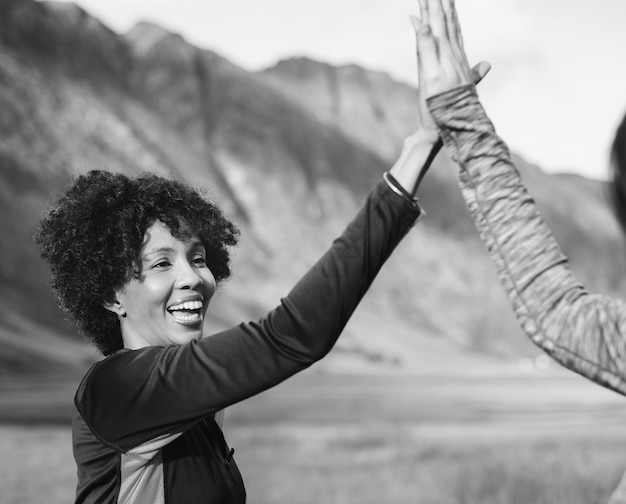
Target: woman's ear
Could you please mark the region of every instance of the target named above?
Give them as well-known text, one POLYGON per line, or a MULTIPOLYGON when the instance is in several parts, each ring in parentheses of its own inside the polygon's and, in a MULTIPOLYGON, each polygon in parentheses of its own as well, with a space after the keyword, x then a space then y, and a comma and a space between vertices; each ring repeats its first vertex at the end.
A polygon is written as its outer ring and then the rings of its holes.
POLYGON ((116 314, 120 317, 126 317, 126 311, 123 305, 119 300, 117 293, 112 293, 103 300, 102 306, 106 309, 116 314))

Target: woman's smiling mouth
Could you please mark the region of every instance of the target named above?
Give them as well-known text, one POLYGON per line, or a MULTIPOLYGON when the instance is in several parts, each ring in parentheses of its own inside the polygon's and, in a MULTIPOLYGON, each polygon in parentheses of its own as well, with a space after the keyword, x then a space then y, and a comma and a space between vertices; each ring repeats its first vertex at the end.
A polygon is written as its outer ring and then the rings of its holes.
POLYGON ((167 310, 177 322, 186 325, 195 325, 202 322, 204 304, 202 300, 196 299, 194 300, 179 302, 168 307, 167 310))

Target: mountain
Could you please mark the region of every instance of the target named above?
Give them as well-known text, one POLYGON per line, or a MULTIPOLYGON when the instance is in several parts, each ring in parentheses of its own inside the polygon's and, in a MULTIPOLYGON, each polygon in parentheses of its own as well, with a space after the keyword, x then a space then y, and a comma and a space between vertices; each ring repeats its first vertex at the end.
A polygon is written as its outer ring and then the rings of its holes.
MULTIPOLYGON (((417 107, 406 104, 414 104, 416 90, 409 85, 396 82, 384 73, 367 70, 354 65, 335 67, 305 58, 293 58, 278 62, 275 66, 259 72, 260 76, 324 122, 338 128, 348 136, 362 145, 376 151, 388 165, 394 161, 400 150, 402 139, 414 129, 417 121, 417 107)), ((615 293, 624 292, 623 288, 625 265, 622 240, 615 220, 608 205, 608 187, 606 183, 568 174, 548 175, 538 167, 527 162, 519 155, 513 154, 514 161, 548 223, 555 233, 559 242, 569 256, 578 275, 593 288, 615 293)), ((444 155, 439 155, 428 175, 419 199, 429 211, 429 224, 456 237, 477 238, 457 187, 457 167, 444 155)))
MULTIPOLYGON (((32 243, 31 234, 47 204, 75 175, 96 167, 135 174, 147 170, 185 180, 206 190, 242 228, 243 239, 235 255, 233 279, 225 285, 209 315, 212 330, 263 315, 330 244, 356 211, 368 191, 399 153, 403 137, 415 126, 415 90, 383 74, 353 66, 336 67, 305 59, 286 60, 262 72, 248 72, 213 52, 189 45, 181 36, 143 22, 124 35, 117 34, 75 5, 27 0, 0 0, 0 219, 0 255, 0 372, 10 375, 79 370, 97 357, 63 318, 48 293, 46 270, 32 243)), ((329 361, 318 369, 393 369, 403 372, 483 366, 538 353, 521 334, 461 199, 456 182, 456 167, 442 155, 427 178, 421 198, 429 217, 408 236, 381 273, 329 361)), ((582 280, 592 289, 616 295, 625 285, 620 233, 603 197, 603 183, 572 177, 548 175, 517 156, 518 165, 582 280)))
MULTIPOLYGON (((425 250, 421 249, 415 260, 438 265, 446 271, 421 280, 436 299, 427 320, 441 319, 437 331, 450 337, 454 325, 443 314, 450 314, 453 320, 460 320, 458 341, 470 348, 493 351, 500 345, 524 352, 518 331, 498 285, 494 283, 493 269, 486 258, 458 189, 456 166, 443 153, 435 161, 420 192, 420 198, 429 215, 423 226, 437 238, 430 237, 437 245, 438 258, 424 258, 425 250), (500 342, 499 335, 505 335, 504 342, 500 342)), ((417 107, 408 105, 414 103, 416 90, 410 86, 396 82, 384 73, 367 70, 355 65, 334 66, 304 58, 294 58, 281 61, 258 74, 322 121, 339 129, 358 143, 376 151, 390 165, 398 154, 402 139, 412 131, 417 122, 417 107)), ((606 183, 571 175, 549 175, 514 153, 513 158, 544 217, 571 262, 574 271, 590 290, 619 297, 624 291, 624 272, 626 268, 622 237, 608 204, 608 187, 606 183)), ((414 293, 411 300, 418 305, 417 310, 407 307, 407 312, 415 315, 427 300, 417 301, 414 293)), ((431 273, 430 268, 418 269, 422 273, 431 273)))

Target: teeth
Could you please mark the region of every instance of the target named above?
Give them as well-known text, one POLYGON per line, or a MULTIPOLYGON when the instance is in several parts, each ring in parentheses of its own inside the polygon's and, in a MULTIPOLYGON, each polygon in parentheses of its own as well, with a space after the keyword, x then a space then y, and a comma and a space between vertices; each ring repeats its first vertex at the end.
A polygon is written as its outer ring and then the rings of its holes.
POLYGON ((196 322, 201 320, 201 315, 198 313, 180 312, 176 312, 172 314, 176 319, 182 322, 196 322))
POLYGON ((170 311, 181 310, 197 310, 202 308, 204 304, 200 301, 186 301, 188 302, 181 303, 170 307, 169 309, 170 311))

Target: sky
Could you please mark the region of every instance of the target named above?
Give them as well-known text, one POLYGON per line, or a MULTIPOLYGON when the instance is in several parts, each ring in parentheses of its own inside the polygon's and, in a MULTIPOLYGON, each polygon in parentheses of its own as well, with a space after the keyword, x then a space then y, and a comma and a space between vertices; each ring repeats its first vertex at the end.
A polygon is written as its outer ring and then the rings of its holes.
MULTIPOLYGON (((606 179, 609 173, 609 150, 614 132, 626 110, 626 0, 456 0, 470 63, 486 60, 493 65, 492 71, 479 87, 479 95, 498 132, 514 151, 549 172, 574 172, 591 178, 606 179)), ((282 58, 305 56, 337 65, 355 63, 369 69, 385 71, 398 80, 417 85, 413 32, 407 15, 420 11, 416 0, 78 0, 75 2, 117 32, 123 33, 139 21, 153 22, 181 35, 194 45, 215 51, 246 69, 255 70, 270 66, 282 58)))

